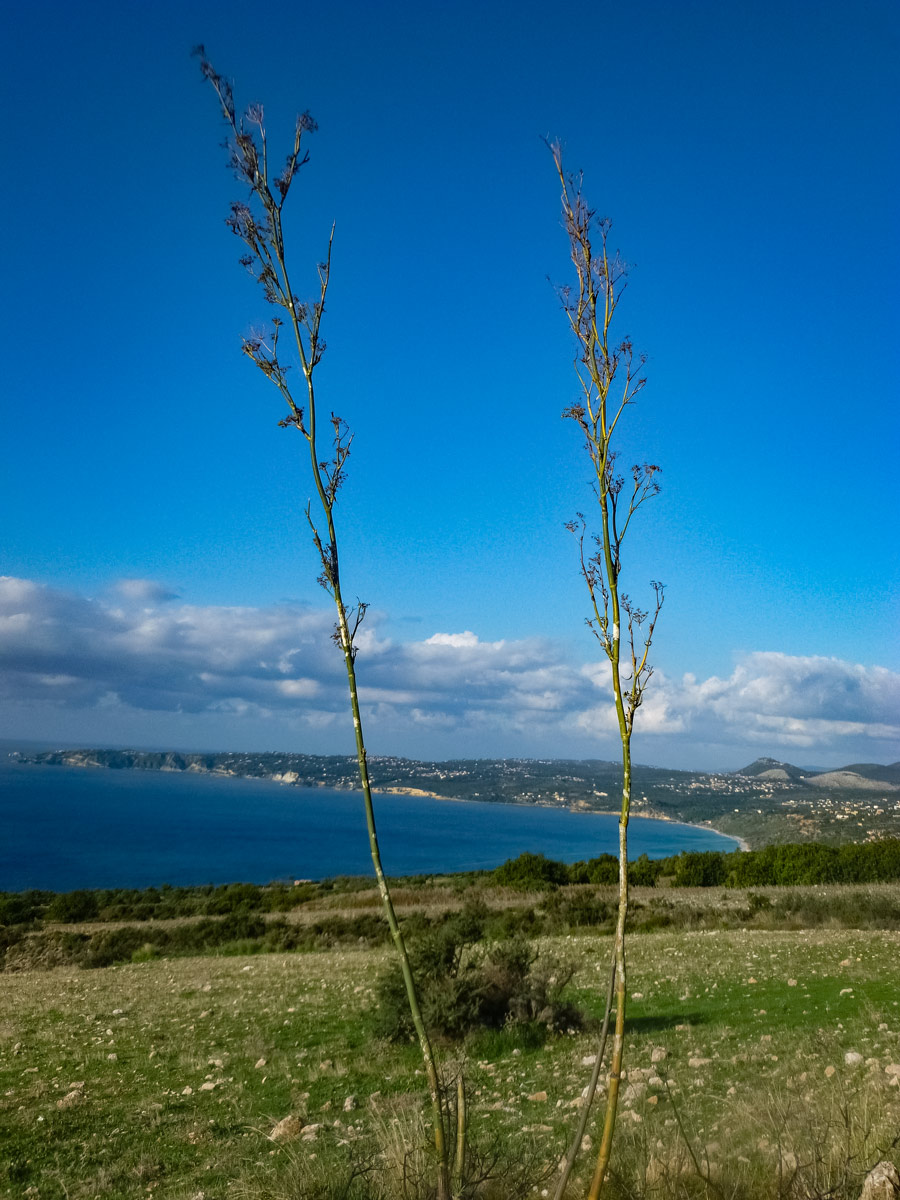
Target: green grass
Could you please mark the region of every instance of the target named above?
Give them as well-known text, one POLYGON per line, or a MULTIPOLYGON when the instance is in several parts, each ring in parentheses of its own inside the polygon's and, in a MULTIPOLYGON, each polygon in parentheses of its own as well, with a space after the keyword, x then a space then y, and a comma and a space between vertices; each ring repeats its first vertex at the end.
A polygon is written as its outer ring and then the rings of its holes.
MULTIPOLYGON (((376 973, 389 957, 386 950, 344 950, 312 954, 158 960, 91 971, 65 969, 4 974, 0 1002, 0 1196, 40 1196, 42 1200, 162 1196, 168 1199, 311 1196, 314 1173, 338 1179, 339 1164, 388 1152, 391 1137, 420 1138, 423 1086, 415 1048, 374 1041, 369 1032, 376 973), (290 1111, 322 1127, 314 1140, 275 1146, 266 1135, 290 1111)), ((794 1161, 809 1174, 813 1158, 844 1157, 819 1172, 844 1173, 848 1196, 858 1196, 862 1167, 881 1156, 900 1133, 900 1091, 884 1068, 900 1061, 900 934, 891 931, 719 931, 648 933, 631 940, 626 1063, 637 1086, 623 1107, 613 1189, 619 1196, 705 1194, 694 1170, 685 1170, 684 1130, 705 1171, 756 1180, 757 1195, 778 1195, 777 1180, 794 1161), (863 1056, 855 1066, 844 1061, 847 1051, 863 1056)), ((517 1159, 551 1168, 558 1158, 590 1070, 581 1060, 593 1050, 593 1035, 564 1036, 541 1045, 506 1031, 476 1039, 465 1053, 474 1135, 482 1145, 498 1138, 517 1159)), ((609 939, 593 934, 547 939, 541 945, 579 964, 572 991, 587 1010, 598 1016, 607 972, 609 939)), ((444 1048, 444 1059, 459 1060, 460 1050, 444 1048)))

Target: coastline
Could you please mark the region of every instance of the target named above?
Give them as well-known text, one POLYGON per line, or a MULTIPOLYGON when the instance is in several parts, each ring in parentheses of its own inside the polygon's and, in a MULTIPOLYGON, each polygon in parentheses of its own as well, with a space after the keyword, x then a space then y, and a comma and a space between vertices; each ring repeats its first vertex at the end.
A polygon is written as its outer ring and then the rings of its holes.
MULTIPOLYGON (((264 775, 244 775, 228 769, 217 768, 209 769, 192 762, 184 769, 165 764, 157 767, 132 766, 124 769, 153 773, 204 775, 213 778, 276 783, 284 787, 329 788, 334 790, 362 793, 362 788, 356 780, 350 787, 336 786, 325 781, 310 781, 302 783, 297 772, 287 772, 264 775)), ((373 787, 374 794, 423 798, 462 804, 471 803, 490 803, 506 807, 556 809, 578 814, 606 816, 618 819, 620 811, 589 808, 577 803, 570 804, 530 803, 516 799, 484 801, 469 797, 449 796, 413 786, 390 785, 381 787, 373 787)), ((630 820, 645 819, 708 832, 735 843, 740 852, 749 852, 751 848, 748 842, 742 837, 719 830, 710 824, 685 821, 655 811, 631 812, 630 820)), ((106 763, 73 754, 73 761, 57 764, 69 769, 111 769, 106 763)), ((36 765, 33 760, 25 758, 23 764, 36 765)))
MULTIPOLYGON (((740 836, 720 830, 707 823, 699 824, 695 822, 681 821, 668 815, 654 812, 630 813, 629 821, 644 819, 668 823, 690 829, 697 829, 716 834, 721 837, 735 842, 740 852, 750 852, 751 848, 748 842, 740 836)), ((572 808, 571 811, 614 817, 619 818, 620 812, 612 810, 600 810, 577 808, 572 808)))

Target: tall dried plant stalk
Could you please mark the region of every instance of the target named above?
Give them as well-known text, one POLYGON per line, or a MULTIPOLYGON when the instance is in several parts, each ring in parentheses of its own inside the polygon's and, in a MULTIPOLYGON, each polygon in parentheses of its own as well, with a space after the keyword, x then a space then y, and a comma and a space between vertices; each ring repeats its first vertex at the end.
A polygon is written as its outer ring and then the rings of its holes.
POLYGON ((304 139, 318 127, 307 111, 297 118, 292 147, 280 172, 271 171, 262 105, 252 105, 241 117, 236 112, 232 84, 212 67, 202 46, 195 48, 204 77, 213 87, 228 129, 227 147, 235 177, 249 188, 249 201, 233 202, 227 224, 248 250, 239 260, 261 284, 267 302, 281 311, 265 330, 243 339, 243 351, 279 391, 289 410, 280 425, 297 429, 307 442, 317 509, 308 501, 305 514, 321 566, 319 582, 333 600, 337 616, 334 638, 344 657, 371 856, 382 903, 402 971, 409 1007, 421 1050, 430 1093, 438 1165, 437 1200, 447 1200, 450 1194, 450 1173, 444 1097, 434 1052, 425 1026, 406 947, 382 865, 360 709, 356 669, 356 637, 366 613, 366 603, 345 603, 334 512, 353 438, 345 421, 333 411, 329 416, 331 450, 322 458, 319 443, 320 421, 314 378, 326 346, 321 331, 330 280, 334 231, 332 226, 326 258, 318 267, 317 300, 301 301, 292 289, 288 271, 282 220, 283 208, 297 173, 309 161, 304 139), (305 395, 299 403, 290 383, 280 338, 286 326, 291 351, 300 367, 305 395))
POLYGON ((600 532, 589 534, 587 519, 581 512, 567 526, 577 539, 581 573, 587 586, 591 614, 586 620, 609 662, 622 757, 623 774, 619 830, 619 883, 613 959, 615 1019, 605 1112, 595 1170, 588 1194, 589 1200, 596 1200, 601 1194, 610 1160, 623 1065, 626 1004, 626 926, 628 911, 627 837, 632 795, 631 743, 634 720, 652 672, 648 655, 664 597, 663 585, 653 581, 654 602, 650 612, 641 610, 621 588, 621 551, 633 517, 644 502, 659 493, 658 466, 647 463, 632 466, 629 484, 618 471, 614 436, 621 416, 644 387, 643 356, 635 355, 630 337, 615 343, 610 328, 625 285, 626 267, 618 254, 611 255, 608 244, 610 221, 597 218, 584 199, 581 178, 565 172, 560 144, 549 146, 562 188, 563 221, 568 236, 575 283, 559 288, 559 296, 576 341, 575 368, 582 396, 562 413, 579 425, 593 470, 592 484, 599 512, 600 532))

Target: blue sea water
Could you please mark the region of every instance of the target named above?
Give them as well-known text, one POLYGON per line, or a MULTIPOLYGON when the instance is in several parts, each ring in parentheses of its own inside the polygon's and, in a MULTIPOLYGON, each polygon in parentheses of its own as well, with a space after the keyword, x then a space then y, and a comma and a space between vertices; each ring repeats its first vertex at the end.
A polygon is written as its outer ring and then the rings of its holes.
MULTIPOLYGON (((0 891, 179 885, 302 878, 317 879, 342 874, 372 874, 360 793, 284 786, 272 782, 148 771, 29 766, 0 761, 0 891)), ((384 795, 378 797, 377 817, 385 871, 396 875, 490 868, 527 850, 559 860, 576 861, 618 851, 616 817, 534 807, 384 795)), ((661 857, 689 849, 735 849, 735 841, 702 828, 641 818, 629 827, 629 856, 661 857)))

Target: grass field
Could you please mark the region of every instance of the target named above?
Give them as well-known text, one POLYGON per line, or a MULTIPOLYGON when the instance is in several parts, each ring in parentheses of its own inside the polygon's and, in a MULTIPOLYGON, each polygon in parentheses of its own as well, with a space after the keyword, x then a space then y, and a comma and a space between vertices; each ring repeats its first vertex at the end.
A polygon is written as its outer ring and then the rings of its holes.
MULTIPOLYGON (((422 1155, 424 1090, 416 1050, 372 1038, 373 981, 389 956, 384 949, 307 954, 180 958, 92 970, 30 971, 0 975, 0 1195, 62 1198, 163 1196, 171 1200, 425 1193, 401 1189, 401 1166, 413 1175, 422 1155), (306 1123, 296 1140, 271 1142, 274 1125, 291 1113, 306 1123), (350 1193, 342 1190, 350 1163, 362 1172, 350 1193)), ((900 1155, 900 932, 712 930, 647 933, 630 941, 628 1080, 615 1160, 614 1196, 858 1196, 862 1176, 880 1158, 900 1155)), ((590 1072, 591 1034, 564 1035, 540 1045, 516 1043, 515 1034, 504 1030, 443 1051, 449 1069, 464 1065, 470 1098, 473 1141, 488 1158, 496 1152, 509 1168, 487 1195, 539 1195, 549 1188, 590 1072)), ((591 935, 546 939, 540 948, 577 965, 570 993, 589 1012, 599 1016, 609 953, 609 938, 591 935)))

